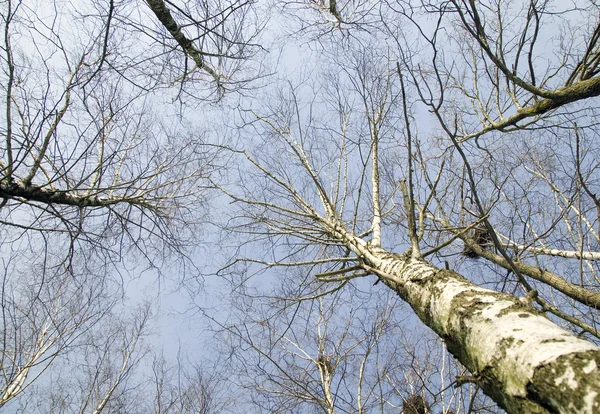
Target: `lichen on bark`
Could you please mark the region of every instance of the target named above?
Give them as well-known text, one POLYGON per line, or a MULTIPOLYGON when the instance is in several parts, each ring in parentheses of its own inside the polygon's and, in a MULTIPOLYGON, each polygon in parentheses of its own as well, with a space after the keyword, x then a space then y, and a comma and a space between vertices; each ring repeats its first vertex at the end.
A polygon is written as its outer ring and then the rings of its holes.
POLYGON ((596 390, 600 390, 600 348, 571 334, 553 323, 543 313, 514 296, 482 288, 473 284, 457 273, 450 270, 438 269, 430 264, 407 257, 376 252, 368 252, 362 256, 371 261, 369 265, 381 271, 383 281, 410 304, 422 321, 444 339, 448 350, 464 365, 469 369, 480 386, 502 407, 511 413, 593 413, 599 411, 600 397, 596 390))
POLYGON ((587 351, 560 356, 555 360, 537 368, 531 382, 527 387, 529 397, 547 408, 549 412, 590 413, 600 413, 600 389, 598 385, 598 380, 600 364, 600 353, 592 351, 587 351))

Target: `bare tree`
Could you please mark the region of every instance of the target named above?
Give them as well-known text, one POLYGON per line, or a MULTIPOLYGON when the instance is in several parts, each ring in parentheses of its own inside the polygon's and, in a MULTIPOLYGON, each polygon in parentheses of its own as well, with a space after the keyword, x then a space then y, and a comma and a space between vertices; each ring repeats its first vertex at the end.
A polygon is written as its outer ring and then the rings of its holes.
MULTIPOLYGON (((154 321, 156 315, 151 315, 151 304, 145 303, 129 310, 117 305, 108 316, 80 335, 71 348, 58 354, 52 368, 46 377, 32 385, 26 392, 27 398, 19 399, 12 405, 22 411, 46 413, 115 413, 119 412, 136 413, 214 413, 223 412, 231 406, 233 401, 225 394, 220 371, 206 363, 200 364, 197 359, 178 355, 176 361, 166 358, 152 343, 156 341, 154 321)), ((40 371, 34 367, 32 371, 40 371)))
MULTIPOLYGON (((134 41, 148 40, 148 35, 140 35, 141 39, 121 40, 129 25, 117 23, 125 11, 110 2, 95 15, 87 15, 80 9, 63 9, 61 13, 37 14, 25 4, 8 2, 5 14, 4 60, 5 64, 5 110, 1 192, 3 199, 3 222, 18 229, 25 234, 50 233, 68 240, 67 251, 72 252, 81 241, 93 243, 100 238, 117 246, 110 254, 119 259, 121 250, 132 245, 144 250, 140 239, 157 239, 175 251, 184 239, 175 237, 173 231, 192 211, 189 206, 203 202, 197 189, 210 161, 199 150, 200 137, 183 138, 172 124, 156 115, 157 101, 156 88, 161 85, 149 77, 142 86, 135 83, 136 71, 144 69, 124 53, 134 41), (76 20, 89 17, 92 34, 69 47, 67 41, 77 34, 61 21, 71 18, 76 20), (19 33, 19 47, 12 44, 13 33, 19 33), (29 25, 38 31, 22 30, 29 25)), ((149 64, 160 65, 159 57, 153 57, 149 64)), ((183 236, 183 225, 177 232, 183 236)), ((93 2, 89 7, 102 6, 93 2)))
MULTIPOLYGON (((271 306, 276 312, 254 312, 246 307, 238 313, 245 316, 241 322, 233 320, 221 327, 221 336, 231 348, 231 371, 236 373, 234 382, 250 391, 250 398, 259 411, 284 412, 355 412, 364 413, 392 402, 388 396, 390 388, 386 381, 387 366, 382 355, 385 344, 380 338, 400 332, 399 325, 390 319, 390 308, 371 311, 365 309, 364 298, 349 301, 345 295, 337 295, 331 298, 321 298, 314 304, 308 301, 286 307, 286 311, 280 311, 279 307, 271 306), (347 317, 338 321, 335 315, 342 307, 347 317), (365 317, 365 324, 361 323, 358 315, 365 317), (244 348, 254 352, 240 352, 244 348)), ((256 305, 258 298, 251 302, 256 305)))
POLYGON ((184 1, 179 3, 160 0, 145 0, 158 22, 157 29, 151 30, 146 26, 142 28, 142 33, 162 45, 166 58, 165 62, 169 69, 167 73, 178 75, 173 81, 180 84, 180 93, 185 95, 185 101, 190 103, 191 99, 206 99, 201 95, 197 95, 193 86, 208 75, 208 88, 215 90, 215 98, 220 99, 226 91, 240 91, 248 82, 265 75, 250 69, 251 59, 263 48, 255 41, 266 21, 255 19, 251 9, 254 2, 245 0, 228 2, 216 1, 184 1))
MULTIPOLYGON (((175 257, 186 259, 187 248, 199 241, 194 225, 202 220, 203 179, 216 169, 208 150, 227 154, 229 176, 210 179, 239 207, 226 226, 264 251, 243 261, 271 269, 305 265, 317 276, 304 275, 294 289, 295 299, 353 287, 352 281, 369 276, 398 294, 471 373, 460 381, 474 383, 510 412, 597 412, 600 354, 597 345, 599 203, 597 195, 597 109, 592 99, 600 94, 598 46, 599 14, 595 2, 578 0, 566 5, 548 0, 345 2, 287 2, 301 26, 294 34, 318 42, 321 61, 312 71, 322 78, 283 83, 257 107, 242 102, 240 145, 228 140, 208 146, 194 127, 180 128, 185 106, 244 85, 247 78, 240 64, 259 49, 252 43, 263 22, 252 20, 252 3, 146 1, 142 4, 94 1, 80 5, 34 4, 10 0, 3 3, 2 75, 3 106, 0 191, 4 270, 2 298, 5 383, 2 404, 26 390, 37 369, 43 370, 69 344, 76 326, 84 327, 102 316, 101 308, 84 306, 79 326, 67 317, 81 299, 106 306, 107 272, 157 267, 175 257), (165 105, 176 100, 180 108, 165 105)), ((336 396, 331 390, 333 366, 328 353, 307 354, 323 392, 313 399, 328 410, 336 396)), ((118 368, 102 396, 112 396, 125 377, 118 368)), ((101 397, 95 407, 108 407, 101 397)))
POLYGON ((461 376, 461 370, 448 359, 441 343, 414 325, 408 313, 399 312, 403 307, 392 293, 382 295, 377 289, 369 289, 368 283, 353 283, 354 290, 346 289, 330 294, 323 292, 316 298, 307 297, 299 303, 295 297, 284 297, 274 293, 267 297, 236 298, 237 308, 227 319, 227 324, 219 323, 219 334, 226 354, 231 355, 227 367, 231 382, 244 392, 237 392, 257 412, 373 413, 378 412, 398 412, 418 397, 434 410, 444 411, 452 407, 459 411, 482 412, 489 403, 477 395, 477 386, 466 387, 458 386, 455 377, 461 376))
POLYGON ((263 258, 254 254, 246 262, 284 269, 296 265, 328 265, 328 270, 316 272, 316 282, 341 288, 356 278, 372 275, 406 301, 423 322, 443 339, 449 351, 472 373, 469 380, 476 383, 503 408, 510 412, 595 412, 598 407, 600 349, 595 345, 598 289, 595 259, 597 245, 596 164, 588 154, 595 154, 596 107, 590 98, 599 95, 595 55, 598 8, 585 2, 571 9, 551 2, 496 2, 492 5, 476 2, 390 3, 381 18, 385 34, 373 35, 374 41, 349 48, 349 56, 366 56, 366 71, 339 51, 330 53, 334 76, 319 82, 291 84, 263 100, 268 106, 243 112, 243 148, 227 145, 240 166, 240 174, 231 177, 238 185, 220 186, 239 206, 232 229, 269 249, 263 258), (540 44, 543 35, 546 47, 557 45, 550 56, 540 44), (559 31, 544 30, 559 21, 559 31))
MULTIPOLYGON (((62 348, 44 359, 52 359, 52 363, 43 377, 36 381, 25 376, 27 388, 24 392, 26 397, 7 402, 9 409, 18 407, 19 411, 36 412, 92 412, 96 413, 121 411, 131 399, 126 398, 132 391, 132 373, 139 368, 139 363, 148 351, 143 342, 148 333, 150 318, 149 305, 134 308, 131 312, 125 312, 117 306, 105 310, 105 317, 97 320, 93 323, 77 329, 73 339, 63 335, 58 341, 68 340, 62 348), (122 315, 116 313, 117 308, 122 315)), ((32 366, 30 372, 32 376, 40 376, 51 362, 46 361, 32 366)), ((50 354, 52 347, 45 353, 50 354)))
MULTIPOLYGON (((47 371, 61 355, 68 353, 73 347, 80 344, 81 336, 99 322, 107 317, 116 301, 108 296, 119 290, 106 286, 102 292, 97 292, 98 284, 90 281, 80 280, 74 283, 70 274, 63 274, 59 276, 35 272, 38 268, 26 268, 22 265, 16 266, 12 263, 5 268, 3 283, 2 308, 2 346, 1 361, 2 395, 0 402, 0 407, 27 390, 30 385, 47 371), (46 281, 35 280, 39 277, 47 277, 46 281)), ((17 255, 13 261, 20 260, 17 255)))
POLYGON ((203 177, 213 168, 211 158, 203 149, 201 127, 183 128, 176 121, 180 108, 164 109, 184 93, 206 100, 218 89, 220 97, 228 85, 247 80, 241 66, 255 48, 250 43, 258 28, 252 26, 251 3, 222 4, 218 2, 181 3, 165 2, 125 3, 111 0, 78 2, 31 2, 7 0, 0 5, 2 25, 1 57, 0 178, 0 220, 2 273, 0 340, 2 344, 0 371, 0 407, 33 388, 34 381, 48 375, 56 361, 79 350, 99 360, 79 366, 90 370, 89 394, 81 396, 81 410, 99 412, 117 403, 116 391, 122 388, 147 317, 130 321, 133 326, 110 325, 111 312, 123 295, 122 278, 134 270, 138 274, 147 268, 165 270, 165 264, 178 265, 182 272, 193 264, 188 255, 195 243, 197 229, 205 212, 203 177), (101 325, 106 327, 103 341, 84 344, 82 338, 101 325), (122 337, 121 364, 106 368, 102 361, 115 359, 115 347, 122 337), (190 57, 196 66, 186 64, 190 57))
POLYGON ((146 382, 154 388, 150 394, 153 398, 154 403, 153 407, 140 408, 140 412, 171 413, 187 413, 192 412, 202 414, 230 412, 236 408, 237 397, 226 383, 229 373, 223 369, 224 365, 220 361, 218 356, 213 362, 204 357, 201 363, 195 358, 180 351, 177 356, 176 363, 171 362, 162 355, 157 355, 152 365, 152 377, 146 382))

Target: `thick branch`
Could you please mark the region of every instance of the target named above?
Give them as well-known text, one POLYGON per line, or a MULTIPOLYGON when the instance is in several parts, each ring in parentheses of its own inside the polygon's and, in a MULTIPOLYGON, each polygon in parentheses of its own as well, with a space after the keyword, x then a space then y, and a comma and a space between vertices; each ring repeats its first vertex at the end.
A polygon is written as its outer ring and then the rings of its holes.
POLYGON ((0 185, 0 198, 21 199, 49 204, 57 204, 84 207, 104 207, 117 204, 121 202, 128 202, 132 203, 135 200, 116 197, 79 196, 66 191, 54 190, 49 190, 34 186, 26 186, 20 183, 8 183, 2 182, 0 185))
POLYGON ((522 274, 544 283, 554 288, 579 302, 600 310, 600 292, 592 291, 564 280, 563 278, 549 271, 541 269, 523 262, 515 260, 510 263, 502 256, 480 246, 464 234, 460 236, 470 249, 477 255, 487 260, 508 270, 513 270, 513 267, 522 274))
POLYGON ((203 58, 203 52, 194 46, 193 42, 182 33, 180 26, 176 23, 169 10, 166 6, 163 0, 146 0, 147 3, 152 11, 161 23, 169 32, 182 48, 185 53, 192 58, 197 67, 198 67, 210 74, 219 85, 220 81, 220 76, 216 71, 206 64, 203 58))
POLYGON ((600 95, 600 77, 594 78, 579 82, 577 84, 557 89, 553 98, 542 99, 531 105, 521 108, 512 116, 505 118, 486 126, 476 133, 465 135, 459 142, 479 137, 493 130, 503 131, 508 128, 516 126, 520 121, 541 116, 552 110, 556 109, 568 104, 600 95))

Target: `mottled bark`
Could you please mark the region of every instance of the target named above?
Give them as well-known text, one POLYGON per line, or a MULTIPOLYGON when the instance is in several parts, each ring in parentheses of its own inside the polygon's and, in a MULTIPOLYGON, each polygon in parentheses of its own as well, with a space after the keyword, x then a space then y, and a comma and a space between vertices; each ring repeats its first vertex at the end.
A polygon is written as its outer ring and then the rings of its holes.
POLYGON ((0 198, 7 199, 20 199, 30 201, 34 201, 49 204, 56 204, 83 207, 104 207, 114 205, 122 202, 126 202, 130 204, 137 204, 145 206, 149 203, 141 198, 129 197, 109 197, 83 196, 76 194, 72 191, 65 191, 54 189, 50 190, 30 185, 28 186, 21 183, 0 183, 0 198))
POLYGON ((454 271, 439 269, 424 261, 387 252, 380 248, 370 248, 364 241, 353 239, 349 243, 364 262, 366 268, 377 274, 386 285, 396 291, 414 310, 421 320, 443 339, 449 351, 472 372, 473 378, 499 405, 511 413, 595 413, 600 411, 600 348, 569 333, 555 324, 524 300, 505 294, 478 287, 454 271))

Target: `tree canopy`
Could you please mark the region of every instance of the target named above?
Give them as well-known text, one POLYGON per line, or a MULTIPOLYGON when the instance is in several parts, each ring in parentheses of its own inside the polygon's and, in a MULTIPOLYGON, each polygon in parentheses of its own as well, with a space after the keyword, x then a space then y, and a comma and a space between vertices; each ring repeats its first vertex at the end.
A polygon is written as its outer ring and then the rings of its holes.
POLYGON ((600 411, 600 332, 598 327, 600 238, 598 99, 600 92, 600 9, 594 1, 507 0, 223 2, 219 1, 35 2, 3 1, 1 196, 3 280, 2 375, 0 406, 29 402, 41 411, 80 412, 237 412, 439 412, 590 413, 600 411), (200 364, 180 354, 171 366, 147 337, 154 305, 130 305, 127 281, 151 271, 188 294, 194 329, 213 332, 215 352, 200 364), (60 367, 72 365, 77 381, 59 374, 60 367), (134 404, 131 389, 143 390, 144 403, 134 404), (225 398, 218 389, 236 394, 225 398))

